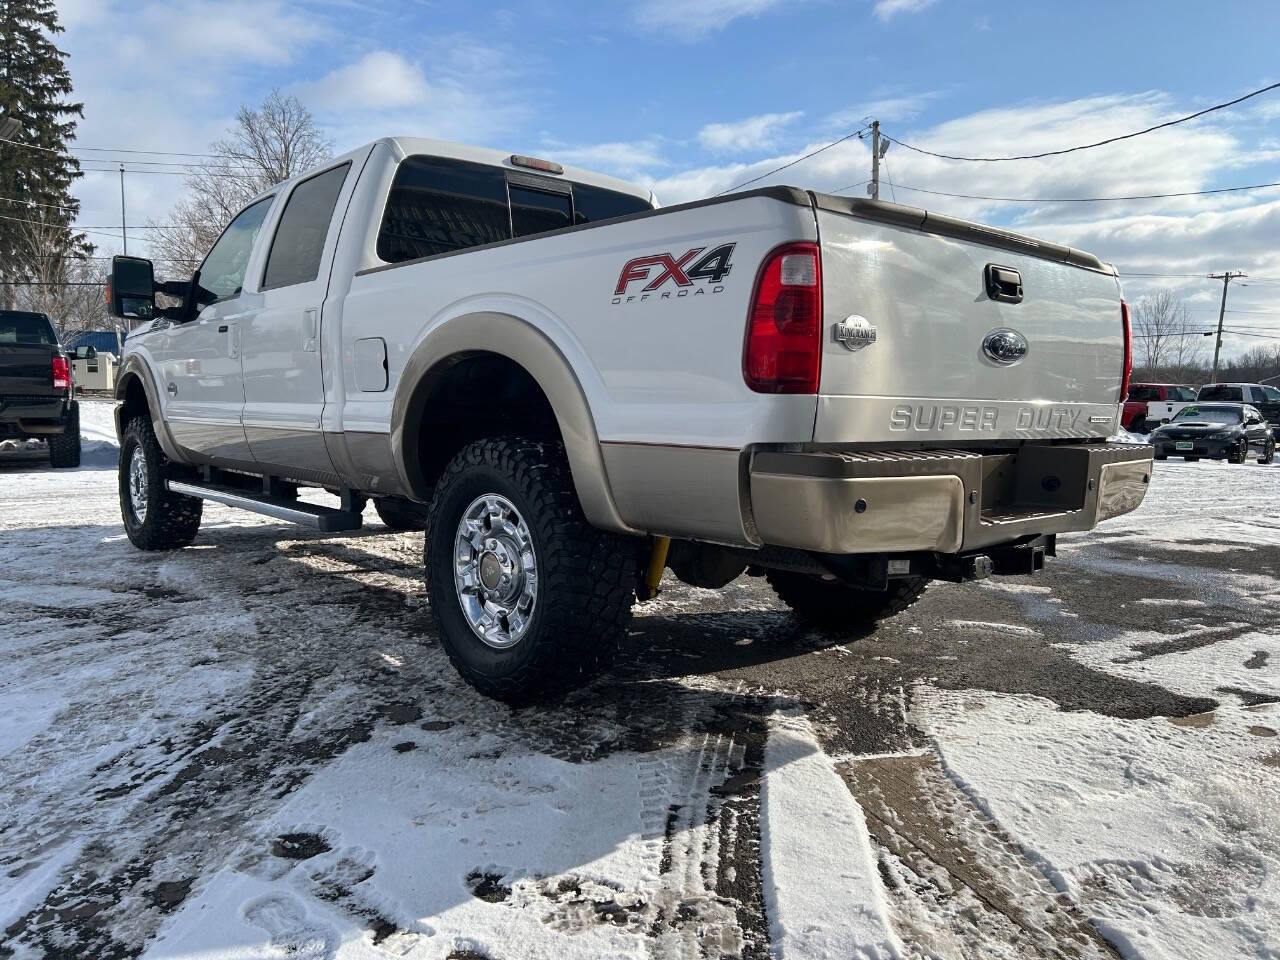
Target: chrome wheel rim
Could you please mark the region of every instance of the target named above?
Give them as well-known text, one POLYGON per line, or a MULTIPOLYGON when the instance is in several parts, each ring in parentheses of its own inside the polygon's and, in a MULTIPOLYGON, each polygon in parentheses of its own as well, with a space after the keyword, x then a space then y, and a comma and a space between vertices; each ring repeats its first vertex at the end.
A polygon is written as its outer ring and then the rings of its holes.
POLYGON ((128 478, 128 486, 131 508, 136 522, 140 524, 144 522, 148 505, 147 465, 144 452, 140 446, 136 446, 132 452, 130 460, 128 478))
POLYGON ((474 500, 462 514, 455 537, 454 569, 457 594, 463 612, 476 636, 487 645, 496 649, 506 649, 518 643, 529 627, 537 600, 538 580, 537 560, 529 527, 511 501, 497 494, 487 494, 474 500))

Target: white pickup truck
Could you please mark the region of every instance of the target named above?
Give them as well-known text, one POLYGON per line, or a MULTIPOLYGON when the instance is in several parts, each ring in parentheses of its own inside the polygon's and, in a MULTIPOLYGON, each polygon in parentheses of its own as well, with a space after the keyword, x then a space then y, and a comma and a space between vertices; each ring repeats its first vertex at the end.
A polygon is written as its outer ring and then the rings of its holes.
POLYGON ((854 628, 906 608, 932 579, 959 581, 1039 570, 1061 531, 1081 531, 1140 504, 1151 474, 1151 447, 1111 444, 1130 367, 1129 322, 1114 269, 1083 252, 904 206, 772 187, 659 209, 647 191, 611 178, 537 159, 419 139, 395 138, 376 141, 261 195, 236 216, 191 279, 157 284, 148 260, 116 258, 111 293, 114 313, 135 319, 117 382, 121 506, 127 535, 140 549, 180 548, 195 539, 206 498, 330 530, 357 528, 369 498, 389 527, 425 529, 426 580, 443 644, 462 674, 482 692, 514 702, 579 684, 608 660, 637 600, 653 596, 665 567, 687 583, 718 588, 745 571, 764 575, 795 613, 825 627, 854 628), (298 496, 300 486, 324 488, 340 499, 330 507, 298 496), (179 306, 156 308, 156 292, 179 298, 179 306))

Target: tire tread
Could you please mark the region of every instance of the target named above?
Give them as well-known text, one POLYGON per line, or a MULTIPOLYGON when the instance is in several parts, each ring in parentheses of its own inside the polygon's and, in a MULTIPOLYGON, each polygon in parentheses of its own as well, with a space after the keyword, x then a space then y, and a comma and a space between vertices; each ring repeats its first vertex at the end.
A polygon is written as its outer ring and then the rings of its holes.
POLYGON ((892 582, 886 591, 863 590, 838 581, 826 581, 810 575, 770 569, 765 576, 775 593, 795 614, 817 626, 828 629, 848 628, 852 630, 895 616, 912 606, 923 594, 929 582, 926 577, 910 577, 892 582))
POLYGON ((635 580, 635 550, 623 537, 592 527, 582 514, 562 445, 519 438, 499 438, 474 441, 453 458, 438 482, 428 515, 425 563, 434 616, 451 661, 465 679, 483 694, 514 704, 540 699, 582 685, 610 664, 630 620, 635 580), (448 527, 443 533, 452 539, 456 518, 440 517, 445 492, 474 470, 487 467, 507 476, 531 508, 524 518, 534 532, 538 546, 539 587, 537 620, 521 643, 532 640, 535 648, 515 672, 496 677, 477 670, 457 653, 437 605, 456 602, 451 565, 433 571, 430 550, 433 529, 443 521, 448 527))
POLYGON ((187 546, 196 538, 202 518, 203 500, 169 492, 164 486, 170 467, 170 462, 161 449, 151 421, 148 417, 140 416, 129 420, 122 436, 119 465, 119 490, 121 511, 127 535, 132 543, 140 549, 150 551, 172 550, 187 546), (131 510, 127 485, 128 460, 134 443, 142 447, 147 458, 151 485, 147 515, 142 525, 135 525, 130 520, 131 510))

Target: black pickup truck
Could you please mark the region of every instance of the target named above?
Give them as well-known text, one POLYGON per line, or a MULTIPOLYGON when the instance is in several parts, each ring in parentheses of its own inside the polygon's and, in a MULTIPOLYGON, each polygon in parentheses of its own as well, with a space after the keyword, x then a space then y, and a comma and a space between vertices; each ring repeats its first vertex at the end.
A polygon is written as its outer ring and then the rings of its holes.
POLYGON ((70 359, 63 349, 47 316, 32 312, 0 310, 0 440, 40 439, 47 441, 52 466, 66 468, 80 466, 81 445, 78 403, 74 400, 70 359))

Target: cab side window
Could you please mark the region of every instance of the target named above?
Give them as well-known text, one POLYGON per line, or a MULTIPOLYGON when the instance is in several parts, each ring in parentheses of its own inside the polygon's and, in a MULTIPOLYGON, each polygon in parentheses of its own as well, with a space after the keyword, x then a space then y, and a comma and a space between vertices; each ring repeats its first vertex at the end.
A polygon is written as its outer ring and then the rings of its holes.
POLYGON ((203 299, 207 302, 235 297, 241 292, 249 259, 259 232, 271 205, 272 197, 267 197, 244 209, 229 225, 212 247, 201 266, 199 286, 208 296, 203 299))
POLYGON ((263 290, 316 280, 318 275, 324 247, 338 198, 350 167, 348 163, 309 178, 297 184, 288 199, 273 238, 263 278, 263 290))
POLYGON ((381 260, 392 263, 455 251, 483 244, 510 239, 512 235, 506 180, 501 169, 463 161, 411 155, 400 164, 392 184, 377 241, 377 254, 381 260))
POLYGON ((1128 400, 1134 402, 1149 402, 1159 399, 1159 392, 1157 388, 1148 386, 1137 386, 1129 389, 1128 400))

